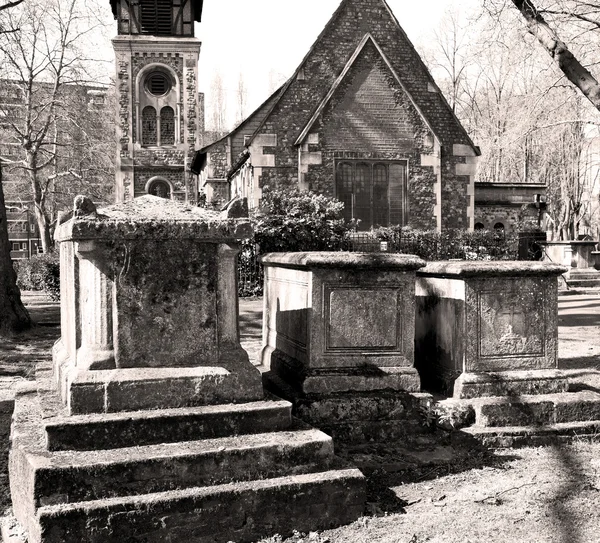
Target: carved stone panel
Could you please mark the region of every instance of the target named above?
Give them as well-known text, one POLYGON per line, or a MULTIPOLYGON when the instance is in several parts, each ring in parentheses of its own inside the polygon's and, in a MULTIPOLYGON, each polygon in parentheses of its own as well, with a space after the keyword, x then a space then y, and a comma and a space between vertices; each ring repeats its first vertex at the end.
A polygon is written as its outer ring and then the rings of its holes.
POLYGON ((399 302, 397 289, 334 287, 327 287, 326 304, 326 351, 345 350, 376 350, 397 351, 401 350, 401 324, 398 310, 399 302))

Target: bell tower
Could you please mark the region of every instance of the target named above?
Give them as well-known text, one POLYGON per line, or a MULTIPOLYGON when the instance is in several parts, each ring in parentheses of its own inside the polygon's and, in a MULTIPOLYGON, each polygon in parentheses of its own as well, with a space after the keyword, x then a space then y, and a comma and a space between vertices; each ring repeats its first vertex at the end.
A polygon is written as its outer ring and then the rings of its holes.
POLYGON ((201 20, 203 0, 111 0, 112 11, 118 23, 118 35, 113 40, 116 59, 116 81, 118 101, 117 135, 118 145, 115 194, 117 202, 129 201, 138 196, 149 194, 196 204, 198 190, 196 178, 189 170, 195 151, 201 147, 201 103, 198 91, 198 65, 201 43, 194 35, 194 23, 201 20))

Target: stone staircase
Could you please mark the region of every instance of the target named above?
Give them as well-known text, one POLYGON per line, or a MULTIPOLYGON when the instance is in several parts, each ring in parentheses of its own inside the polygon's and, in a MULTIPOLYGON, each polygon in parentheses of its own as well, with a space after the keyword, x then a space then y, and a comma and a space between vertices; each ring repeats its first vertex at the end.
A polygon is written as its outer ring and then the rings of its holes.
POLYGON ((581 268, 583 269, 574 268, 569 271, 566 281, 569 290, 600 290, 600 271, 593 268, 581 268))
POLYGON ((461 411, 464 415, 466 406, 471 409, 470 417, 475 422, 470 426, 463 427, 460 432, 474 438, 486 446, 495 447, 511 447, 544 445, 578 438, 600 439, 600 393, 594 390, 574 390, 568 388, 568 380, 564 379, 565 386, 563 391, 547 391, 542 387, 533 393, 530 388, 520 395, 517 389, 509 395, 484 395, 469 399, 450 399, 439 402, 439 407, 442 412, 450 413, 461 411))
POLYGON ((247 542, 278 533, 288 534, 292 529, 311 531, 354 521, 362 514, 365 501, 365 481, 361 472, 344 464, 334 453, 331 437, 291 417, 291 403, 274 398, 237 404, 195 405, 171 408, 69 415, 55 391, 50 369, 38 369, 36 385, 20 391, 15 402, 10 463, 12 497, 15 514, 29 534, 29 543, 155 543, 173 541, 190 543, 247 542))

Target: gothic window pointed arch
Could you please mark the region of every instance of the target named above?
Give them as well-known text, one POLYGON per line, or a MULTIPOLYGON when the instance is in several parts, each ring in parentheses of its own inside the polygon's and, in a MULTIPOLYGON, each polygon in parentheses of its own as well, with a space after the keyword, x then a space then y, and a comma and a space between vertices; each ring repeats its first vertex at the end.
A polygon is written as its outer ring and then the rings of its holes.
POLYGON ((157 145, 157 120, 156 109, 151 106, 146 106, 142 111, 142 144, 148 146, 157 145))

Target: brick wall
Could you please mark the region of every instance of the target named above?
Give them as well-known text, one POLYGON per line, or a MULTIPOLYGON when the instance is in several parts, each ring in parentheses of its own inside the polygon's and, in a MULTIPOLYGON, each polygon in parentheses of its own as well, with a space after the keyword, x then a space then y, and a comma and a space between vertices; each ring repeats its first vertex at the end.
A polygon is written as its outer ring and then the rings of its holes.
POLYGON ((537 226, 538 215, 537 210, 528 208, 525 206, 505 205, 497 204, 495 205, 477 205, 475 211, 475 222, 483 224, 485 229, 492 230, 497 223, 502 223, 508 232, 531 229, 537 226))

